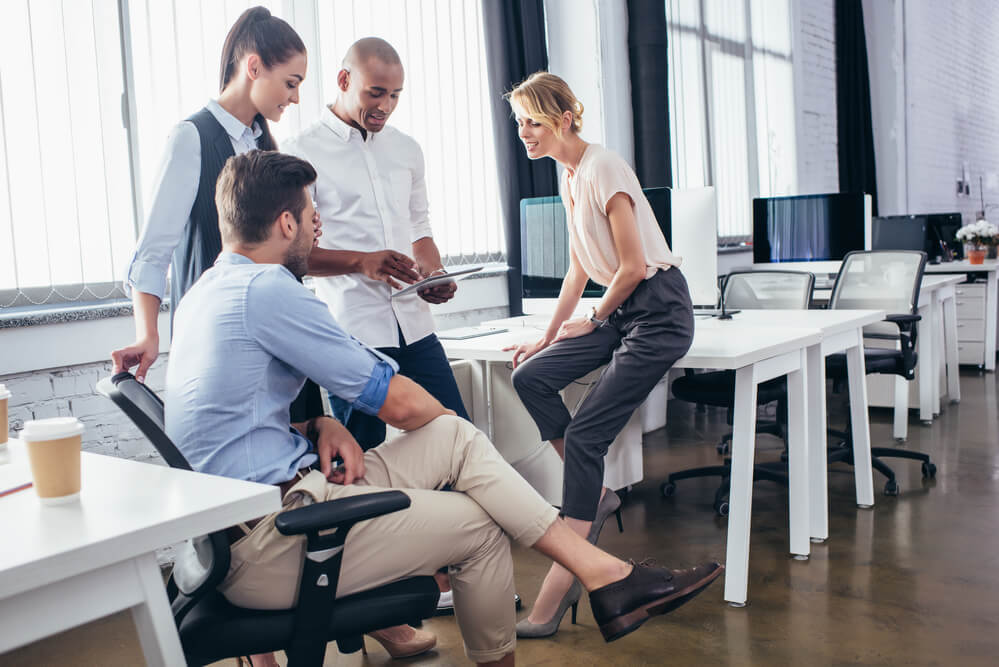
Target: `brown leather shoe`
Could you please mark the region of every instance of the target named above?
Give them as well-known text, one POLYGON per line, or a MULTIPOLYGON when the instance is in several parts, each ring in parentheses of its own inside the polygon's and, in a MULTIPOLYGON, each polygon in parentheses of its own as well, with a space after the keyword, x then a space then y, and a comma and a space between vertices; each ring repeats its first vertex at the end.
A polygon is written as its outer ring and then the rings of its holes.
POLYGON ((694 597, 720 575, 725 568, 720 563, 713 562, 681 570, 671 570, 652 566, 647 560, 637 564, 632 561, 633 571, 625 578, 589 592, 591 609, 606 642, 611 642, 633 631, 654 615, 664 614, 682 605, 694 597))

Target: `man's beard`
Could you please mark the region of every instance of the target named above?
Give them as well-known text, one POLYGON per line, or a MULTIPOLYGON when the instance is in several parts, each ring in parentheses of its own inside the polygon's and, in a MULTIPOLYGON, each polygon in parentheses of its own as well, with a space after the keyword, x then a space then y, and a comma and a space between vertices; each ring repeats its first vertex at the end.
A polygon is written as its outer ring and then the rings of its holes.
POLYGON ((307 274, 308 270, 308 259, 311 248, 303 250, 295 248, 290 248, 283 261, 283 265, 299 280, 307 274))

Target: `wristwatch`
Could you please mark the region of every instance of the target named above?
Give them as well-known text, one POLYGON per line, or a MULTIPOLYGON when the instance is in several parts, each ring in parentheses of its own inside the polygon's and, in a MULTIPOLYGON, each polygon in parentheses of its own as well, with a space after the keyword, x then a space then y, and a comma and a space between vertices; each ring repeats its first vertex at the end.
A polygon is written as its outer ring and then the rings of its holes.
POLYGON ((594 324, 599 328, 605 325, 607 321, 606 319, 602 320, 596 317, 596 309, 594 306, 590 315, 588 318, 589 321, 594 324))

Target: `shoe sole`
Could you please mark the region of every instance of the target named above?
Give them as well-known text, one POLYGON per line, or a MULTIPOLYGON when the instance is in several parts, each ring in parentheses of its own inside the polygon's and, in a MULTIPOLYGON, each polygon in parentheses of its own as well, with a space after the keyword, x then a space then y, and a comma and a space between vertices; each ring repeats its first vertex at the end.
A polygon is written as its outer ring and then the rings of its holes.
POLYGON ((614 641, 632 632, 654 616, 667 613, 681 606, 695 597, 722 574, 725 567, 721 564, 718 568, 702 579, 668 596, 654 600, 626 614, 620 616, 605 624, 599 626, 606 643, 614 641))

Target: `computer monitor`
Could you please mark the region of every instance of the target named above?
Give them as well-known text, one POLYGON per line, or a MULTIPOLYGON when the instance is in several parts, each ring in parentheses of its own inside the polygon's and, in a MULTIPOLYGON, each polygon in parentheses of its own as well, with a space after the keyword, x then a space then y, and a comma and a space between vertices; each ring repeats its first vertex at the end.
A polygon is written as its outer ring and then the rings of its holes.
POLYGON ((955 239, 955 235, 962 226, 963 222, 961 213, 953 213, 944 213, 926 214, 927 228, 927 241, 925 249, 931 261, 938 256, 944 260, 948 259, 947 254, 952 254, 954 259, 963 259, 963 244, 955 239))
POLYGON ((717 243, 717 215, 715 191, 713 187, 675 189, 671 190, 671 225, 672 237, 670 246, 673 253, 683 259, 680 268, 687 282, 693 306, 716 307, 719 299, 717 263, 718 254, 717 243))
POLYGON ((831 193, 782 197, 758 198, 753 200, 753 242, 754 264, 786 262, 821 262, 838 261, 851 251, 871 248, 871 200, 869 195, 850 193, 831 193))
POLYGON ((872 250, 910 250, 923 251, 927 244, 928 232, 926 216, 908 215, 896 215, 894 216, 881 216, 872 218, 872 250))
MULTIPOLYGON (((557 298, 569 266, 569 239, 564 207, 561 198, 557 196, 522 198, 520 205, 522 275, 522 297, 526 299, 535 298, 557 298)), ((648 188, 643 191, 669 244, 671 239, 670 220, 670 194, 668 188, 648 188)), ((582 297, 601 297, 605 291, 604 287, 589 280, 582 297)))
MULTIPOLYGON (((680 190, 661 187, 642 190, 672 251, 683 259, 681 270, 686 278, 694 305, 717 305, 717 224, 714 189, 709 187, 680 190)), ((560 197, 536 197, 521 200, 520 213, 523 298, 557 298, 569 264, 569 241, 564 208, 560 197)), ((605 289, 590 280, 584 292, 583 297, 601 297, 605 289)))

